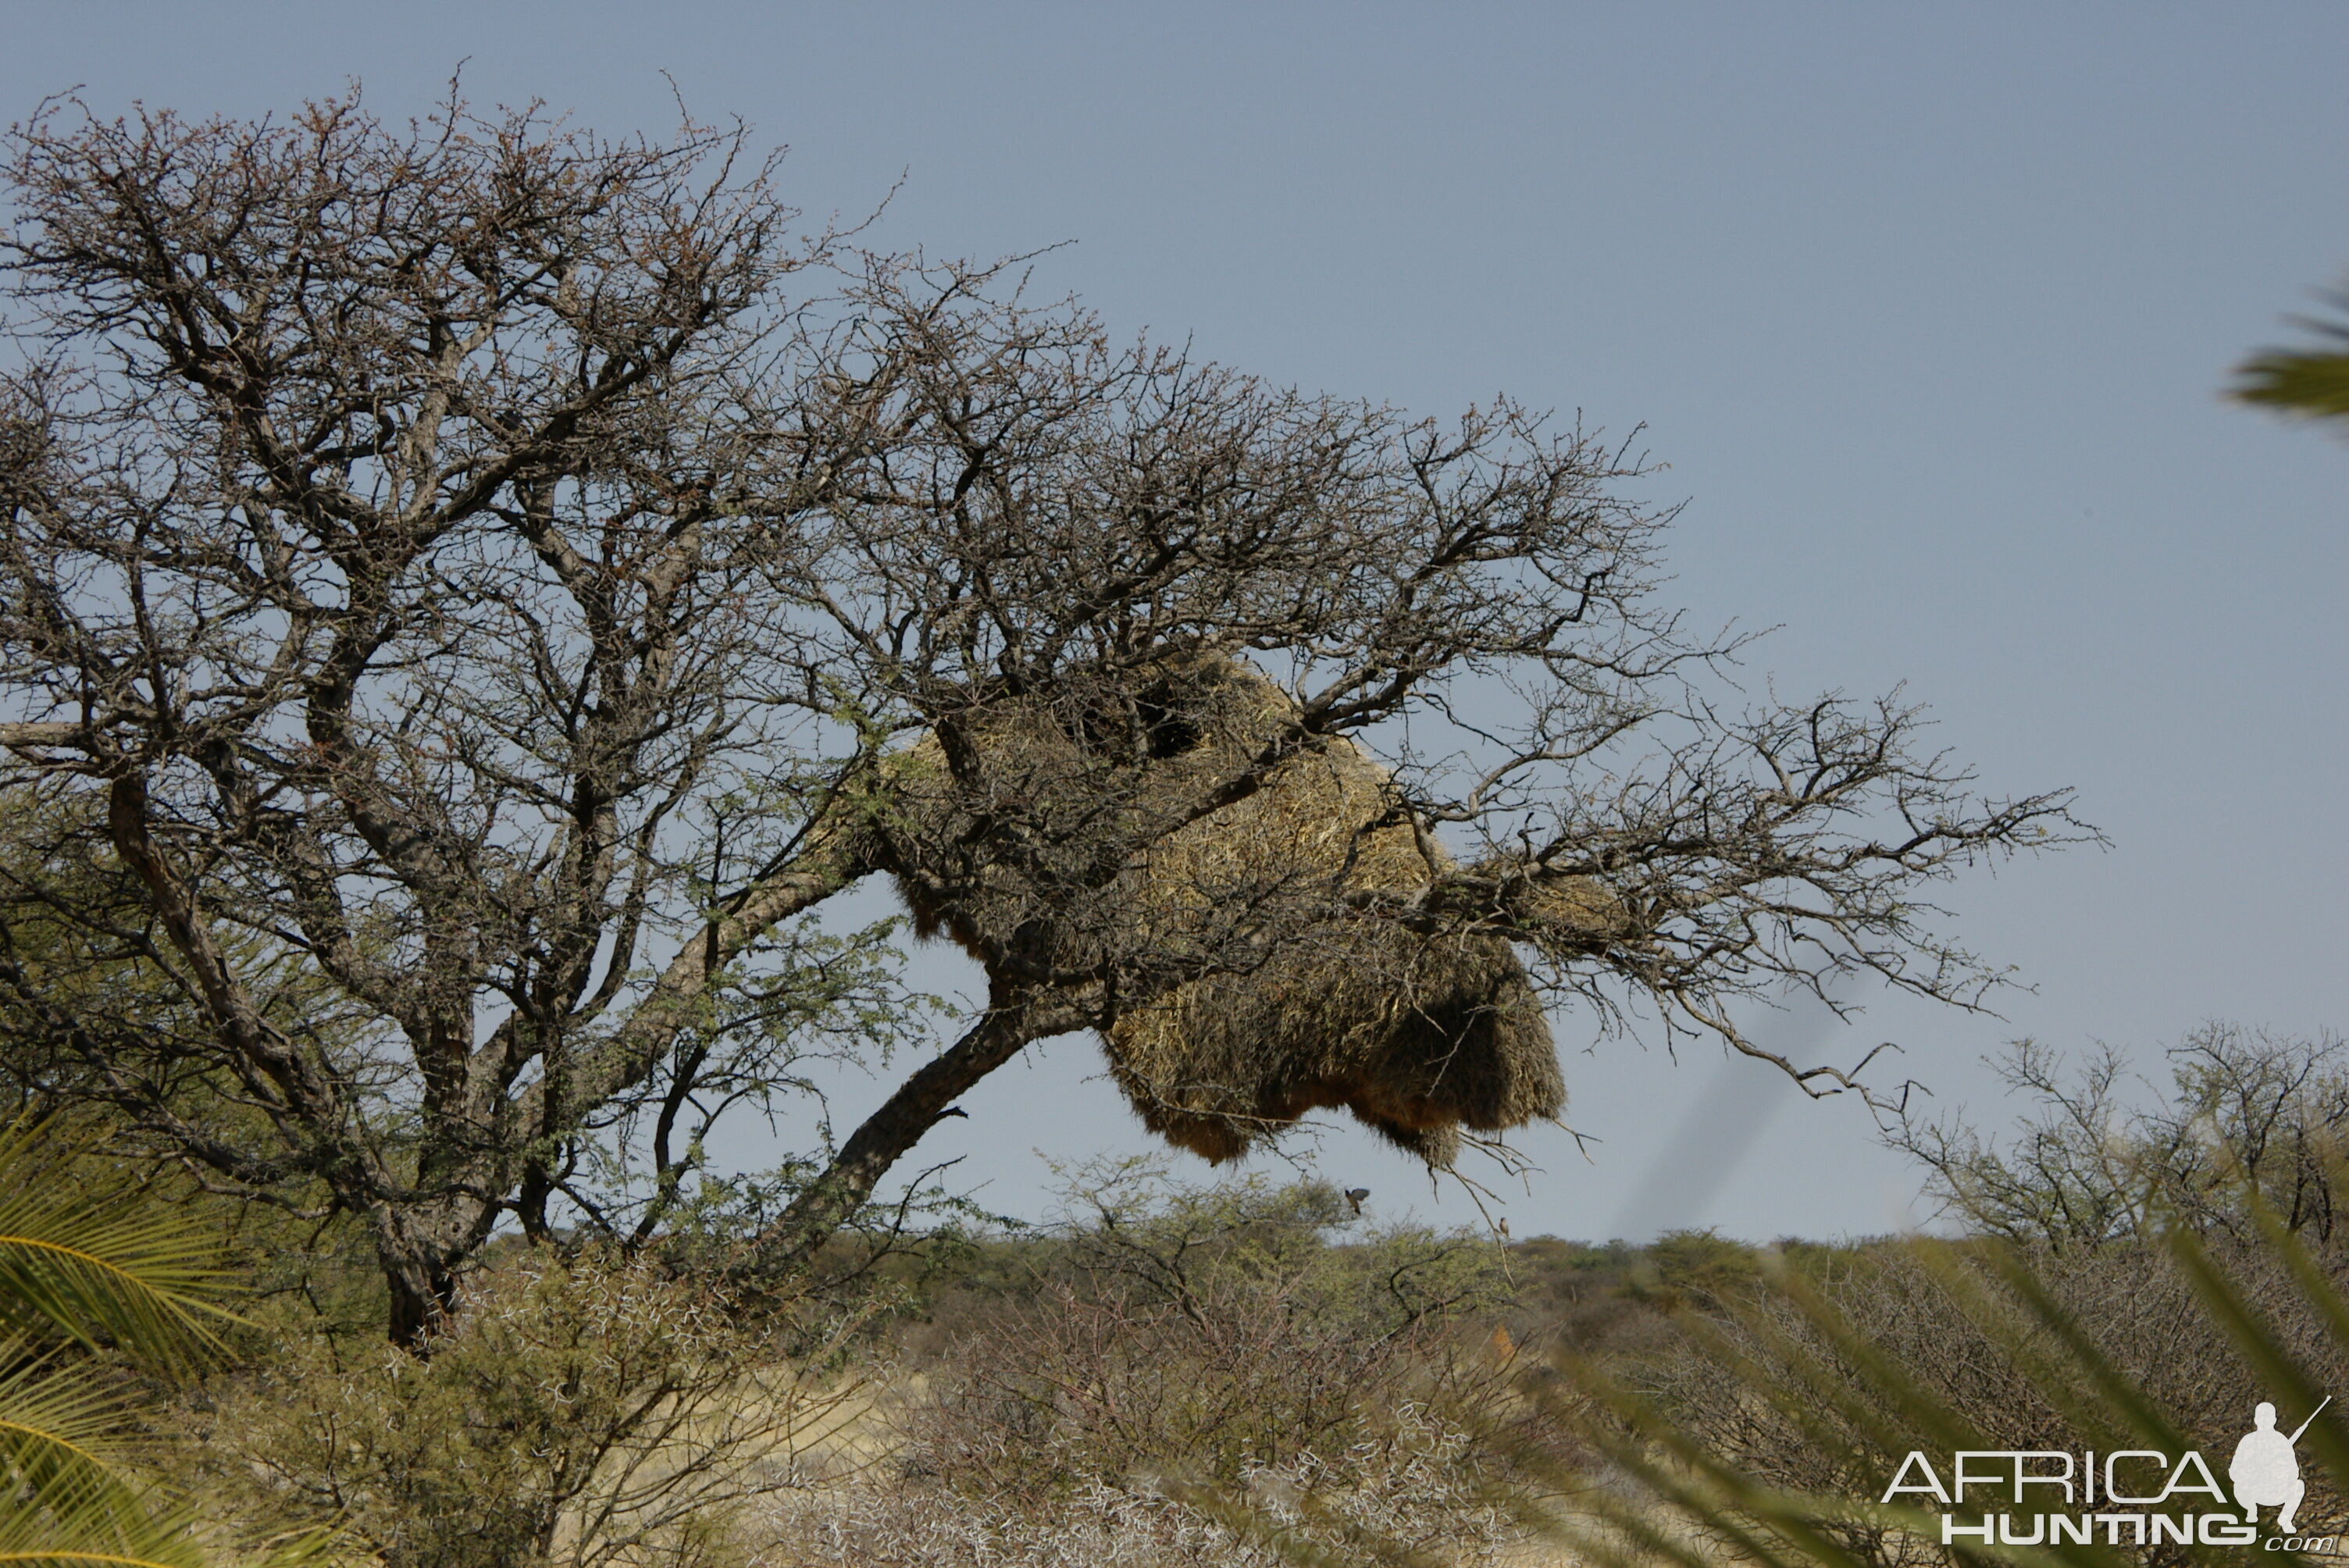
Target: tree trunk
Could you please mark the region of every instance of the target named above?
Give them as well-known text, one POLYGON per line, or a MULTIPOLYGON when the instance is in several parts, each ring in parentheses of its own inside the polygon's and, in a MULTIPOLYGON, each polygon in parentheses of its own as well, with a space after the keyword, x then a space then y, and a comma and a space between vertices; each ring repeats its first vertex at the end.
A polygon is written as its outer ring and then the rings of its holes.
POLYGON ((379 1258, 389 1292, 388 1336, 391 1342, 420 1356, 425 1353, 428 1338, 446 1322, 455 1309, 456 1275, 449 1259, 438 1247, 410 1247, 396 1254, 389 1247, 379 1247, 379 1258))

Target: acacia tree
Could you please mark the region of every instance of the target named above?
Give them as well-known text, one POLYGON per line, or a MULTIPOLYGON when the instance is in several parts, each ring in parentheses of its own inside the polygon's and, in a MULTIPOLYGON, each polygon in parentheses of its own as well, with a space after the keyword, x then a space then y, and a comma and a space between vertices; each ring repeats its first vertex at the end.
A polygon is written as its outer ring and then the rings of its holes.
MULTIPOLYGON (((483 120, 457 107, 403 132, 330 101, 279 125, 47 111, 13 134, 8 294, 22 353, 0 393, 0 690, 19 814, 0 963, 16 1056, 103 1099, 213 1186, 364 1223, 392 1289, 392 1333, 413 1340, 448 1306, 462 1264, 507 1216, 541 1239, 574 1222, 645 1241, 674 1215, 697 1126, 737 1098, 788 1088, 795 1053, 884 1050, 907 1024, 882 934, 824 937, 807 913, 866 875, 891 874, 931 919, 983 911, 988 1004, 801 1182, 758 1257, 789 1267, 849 1220, 960 1094, 1032 1040, 1114 1022, 1202 976, 1244 973, 1335 919, 1516 944, 1542 983, 1614 1018, 1631 995, 1746 1050, 1723 1007, 1737 993, 1856 969, 1968 1006, 1993 976, 1928 925, 1920 889, 1974 859, 2077 836, 2061 794, 1982 801, 1897 704, 1719 707, 1723 643, 1690 638, 1653 596, 1661 514, 1625 500, 1637 461, 1503 402, 1447 428, 1279 388, 1146 345, 1115 347, 1079 308, 1030 305, 1006 273, 859 256, 829 236, 800 239, 738 132, 607 144, 521 113, 483 120), (1331 875, 1257 875, 1135 915, 1133 872, 1174 835, 1251 796, 1299 756, 1360 744, 1390 765, 1354 835, 1406 827, 1426 846, 1423 874, 1389 888, 1331 875), (1240 750, 1185 751, 1183 670, 1245 666, 1281 692, 1240 750), (651 1150, 649 1184, 624 1194, 595 1181, 594 1153, 623 1132, 651 1150), (1039 724, 1070 743, 1022 757, 989 740, 1039 724)), ((1779 1060, 1815 1091, 1858 1086, 1849 1073, 1779 1060)))
POLYGON ((2349 1046, 2334 1035, 2292 1038, 2215 1022, 2201 1026, 2168 1050, 2171 1077, 2165 1098, 2148 1105, 2132 1095, 2128 1060, 2108 1045, 2069 1065, 2040 1042, 2018 1041, 1995 1064, 2004 1082, 2033 1107, 2003 1141, 1959 1118, 1901 1117, 1889 1128, 1891 1143, 1926 1167, 1929 1194, 1973 1231, 2056 1252, 2137 1245, 2174 1226, 2240 1244, 2258 1241, 2263 1216, 2319 1243, 2331 1244, 2344 1203, 2340 1147, 2349 1117, 2349 1046))

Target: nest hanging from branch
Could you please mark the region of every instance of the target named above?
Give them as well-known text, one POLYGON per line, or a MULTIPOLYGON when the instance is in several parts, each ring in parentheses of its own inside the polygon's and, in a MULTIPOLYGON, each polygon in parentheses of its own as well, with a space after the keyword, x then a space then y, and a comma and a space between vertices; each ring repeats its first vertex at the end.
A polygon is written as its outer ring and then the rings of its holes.
MULTIPOLYGON (((1464 1129, 1491 1133, 1559 1113, 1564 1080, 1538 996, 1506 935, 1471 924, 1414 927, 1364 903, 1407 898, 1454 866, 1395 812, 1387 772, 1341 737, 1282 748, 1295 707, 1271 681, 1227 660, 1201 660, 1074 691, 1054 705, 1005 700, 933 733, 900 758, 879 847, 926 935, 947 933, 999 976, 1009 966, 1108 975, 1125 996, 1102 1037, 1114 1079, 1151 1130, 1216 1162, 1235 1158, 1313 1109, 1340 1107, 1434 1167, 1451 1165, 1464 1129)), ((1599 894, 1549 894, 1568 917, 1599 894)))

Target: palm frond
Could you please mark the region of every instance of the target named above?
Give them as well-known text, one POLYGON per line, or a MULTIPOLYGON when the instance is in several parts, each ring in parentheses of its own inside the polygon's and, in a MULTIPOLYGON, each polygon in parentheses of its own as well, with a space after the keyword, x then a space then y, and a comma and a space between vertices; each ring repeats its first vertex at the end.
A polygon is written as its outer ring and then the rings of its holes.
POLYGON ((89 1348, 110 1347, 164 1369, 180 1369, 218 1350, 217 1327, 236 1319, 216 1301, 224 1281, 212 1261, 218 1239, 174 1207, 160 1204, 136 1184, 90 1183, 80 1168, 90 1156, 88 1148, 57 1140, 43 1127, 31 1125, 0 1133, 0 1321, 21 1333, 47 1328, 89 1348))
MULTIPOLYGON (((1525 1396, 1556 1418, 1529 1429, 1571 1433, 1568 1444, 1501 1445, 1517 1495, 1512 1511, 1526 1528, 1598 1568, 1882 1568, 1886 1563, 2005 1563, 2016 1568, 2124 1568, 2142 1556, 2105 1541, 1942 1544, 1940 1512, 1875 1498, 1911 1452, 2007 1451, 2017 1446, 1952 1407, 1878 1343, 1847 1305, 1866 1296, 1837 1295, 1789 1267, 1752 1296, 1682 1315, 1691 1345, 1736 1387, 1737 1409, 1771 1412, 1846 1479, 1787 1484, 1745 1470, 1715 1432, 1676 1414, 1658 1388, 1629 1379, 1622 1366, 1561 1356, 1551 1377, 1524 1384, 1525 1396)), ((1977 1240, 1961 1243, 1920 1240, 1886 1248, 1939 1287, 1952 1324, 1978 1330, 1980 1350, 2038 1393, 2066 1436, 2035 1439, 2057 1450, 2178 1454, 2198 1449, 2184 1422, 2106 1348, 2099 1322, 2086 1321, 2042 1274, 2055 1260, 2017 1245, 1977 1240)), ((2320 1255, 2253 1191, 2240 1201, 2267 1252, 2225 1261, 2189 1225, 2173 1223, 2141 1257, 2148 1265, 2167 1255, 2189 1290, 2183 1298, 2240 1356, 2242 1373, 2281 1408, 2320 1412, 2305 1427, 2304 1463, 2330 1479, 2334 1501, 2349 1493, 2349 1418, 2339 1417, 2308 1357, 2349 1350, 2349 1310, 2337 1254, 2320 1255)), ((2240 1561, 2240 1547, 2165 1546, 2164 1562, 2218 1564, 2240 1561)))
MULTIPOLYGON (((17 1564, 82 1568, 201 1568, 212 1560, 184 1504, 142 1473, 135 1429, 142 1392, 125 1369, 92 1353, 109 1350, 153 1371, 183 1372, 218 1354, 218 1326, 234 1320, 217 1301, 225 1282, 212 1262, 218 1238, 135 1181, 91 1179, 101 1165, 92 1146, 60 1136, 54 1127, 21 1124, 0 1132, 0 1568, 17 1564)), ((261 1561, 292 1561, 317 1553, 306 1542, 263 1553, 261 1561)))
POLYGON ((88 1367, 60 1367, 57 1354, 41 1355, 21 1338, 0 1339, 0 1485, 18 1494, 50 1500, 109 1497, 124 1504, 136 1489, 129 1480, 138 1448, 123 1435, 137 1405, 129 1391, 91 1375, 88 1367))
MULTIPOLYGON (((2325 346, 2267 350, 2253 356, 2238 367, 2230 394, 2239 400, 2308 418, 2329 419, 2349 418, 2349 324, 2304 320, 2300 324, 2328 343, 2325 346)), ((2336 296, 2334 304, 2349 308, 2349 295, 2336 296)))
MULTIPOLYGON (((1764 1568, 1861 1568, 1851 1532, 1899 1531, 1924 1543, 1935 1542, 1939 1515, 1856 1496, 1775 1489, 1742 1473, 1702 1435, 1681 1428, 1644 1392, 1623 1386, 1607 1367, 1577 1364, 1569 1373, 1585 1403, 1576 1425, 1617 1480, 1597 1504, 1550 1527, 1585 1558, 1619 1567, 1718 1557, 1690 1543, 1702 1542, 1764 1568)), ((1797 1279, 1779 1281, 1777 1300, 1793 1304, 1815 1349, 1793 1343, 1781 1319, 1730 1309, 1747 1332, 1744 1342, 1700 1322, 1693 1334, 1755 1400, 1816 1431, 1840 1416, 1843 1429, 1816 1435, 1882 1479, 1901 1451, 2006 1448, 1951 1412, 1872 1347, 1860 1326, 1824 1294, 1797 1279)), ((2193 1446, 2178 1427, 2099 1346, 2093 1326, 2080 1322, 2036 1278, 2031 1255, 2011 1246, 1916 1242, 1908 1250, 1943 1287, 1952 1306, 2043 1392, 2064 1421, 2108 1449, 2137 1445, 2175 1454, 2193 1446)), ((2165 1237, 2168 1249, 2209 1315, 2277 1401, 2313 1410, 2325 1393, 2252 1302, 2190 1231, 2179 1226, 2165 1237)), ((2106 1543, 1969 1544, 1959 1556, 2034 1568, 2108 1568, 2131 1559, 2106 1543)), ((2349 1344, 2349 1305, 2305 1248, 2278 1227, 2269 1241, 2301 1253, 2293 1281, 2332 1331, 2349 1344)), ((2319 1418, 2308 1429, 2310 1456, 2338 1482, 2349 1474, 2349 1425, 2319 1418)), ((2181 1555, 2218 1562, 2225 1552, 2195 1548, 2181 1555)))
POLYGON ((148 1500, 134 1497, 129 1508, 114 1499, 75 1498, 32 1502, 0 1501, 0 1564, 11 1568, 211 1568, 212 1559, 202 1546, 192 1515, 183 1507, 141 1505, 148 1500))

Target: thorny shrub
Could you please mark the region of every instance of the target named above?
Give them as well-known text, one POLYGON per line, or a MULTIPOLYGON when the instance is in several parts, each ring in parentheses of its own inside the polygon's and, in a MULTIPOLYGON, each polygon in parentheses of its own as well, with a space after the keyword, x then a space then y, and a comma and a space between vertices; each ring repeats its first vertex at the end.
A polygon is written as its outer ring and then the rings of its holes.
MULTIPOLYGON (((1672 1423, 1753 1481, 1783 1491, 1872 1501, 1883 1492, 1920 1419, 1918 1410, 1878 1394, 1853 1360, 1855 1346, 1833 1344, 1821 1321, 1835 1321, 1995 1449, 2075 1451, 2135 1446, 2113 1432, 2082 1429, 2044 1368, 2060 1355, 2046 1324, 2034 1318, 2004 1284, 1992 1253, 1964 1243, 1940 1247, 1891 1243, 1790 1257, 1784 1278, 1815 1304, 1807 1309, 1785 1288, 1756 1287, 1717 1304, 1677 1350, 1651 1364, 1648 1388, 1672 1423), (1824 1377, 1858 1406, 1850 1409, 1805 1393, 1824 1377)), ((2227 1454, 2269 1390, 2168 1252, 2141 1243, 2078 1253, 2042 1247, 2015 1254, 2050 1305, 2094 1343, 2114 1372, 2206 1454, 2227 1454)), ((2285 1350, 2323 1387, 2349 1387, 2349 1355, 2270 1248, 2220 1242, 2211 1255, 2232 1285, 2285 1350)), ((1947 1562, 1943 1549, 1879 1524, 1829 1521, 1820 1526, 1864 1562, 1897 1568, 1947 1562)), ((2313 1532, 2338 1530, 2346 1521, 2332 1487, 2313 1471, 2301 1516, 2313 1532)))
POLYGON ((1054 1500, 974 1497, 947 1486, 875 1470, 837 1485, 796 1488, 768 1495, 755 1506, 751 1526, 769 1545, 762 1561, 847 1568, 957 1568, 978 1562, 1004 1568, 1273 1568, 1295 1561, 1298 1549, 1358 1547, 1367 1540, 1463 1566, 1487 1563, 1512 1533, 1509 1513, 1495 1503, 1468 1459, 1469 1434, 1440 1426, 1421 1407, 1406 1406, 1393 1413, 1382 1430, 1326 1456, 1309 1452, 1285 1465, 1246 1464, 1220 1509, 1159 1491, 1082 1480, 1054 1500))
POLYGON ((1955 1115, 1937 1120, 1904 1116, 1891 1130, 1891 1141, 1925 1167, 1929 1194, 1969 1232, 2060 1252, 2140 1243, 2173 1225, 2240 1244, 2258 1237, 2257 1210, 2320 1245, 2333 1245, 2337 1221, 2349 1213, 2343 1155, 2349 1132, 2349 1043, 2332 1034, 2296 1037, 2212 1021, 2169 1047, 2167 1086, 2138 1078, 2124 1053, 2104 1046, 2075 1062, 2033 1040, 2017 1041, 1992 1064, 2027 1109, 2008 1136, 1997 1139, 1955 1115))
POLYGON ((747 1501, 790 1480, 797 1456, 825 1439, 851 1412, 858 1389, 814 1372, 822 1357, 777 1356, 777 1323, 747 1328, 724 1296, 639 1263, 586 1256, 569 1262, 537 1250, 475 1276, 460 1312, 419 1356, 379 1341, 357 1351, 323 1335, 291 1336, 283 1353, 220 1392, 196 1422, 194 1461, 208 1470, 206 1491, 228 1507, 335 1520, 391 1568, 714 1568, 743 1559, 733 1526, 747 1501))
POLYGON ((1351 1219, 1341 1195, 1316 1182, 1278 1187, 1256 1178, 1202 1191, 1172 1186, 1154 1164, 1133 1162, 1082 1170, 1025 1300, 1000 1306, 956 1344, 925 1406, 914 1412, 906 1465, 982 1498, 1046 1500, 1100 1485, 1144 1491, 1166 1485, 1232 1483, 1257 1471, 1332 1479, 1340 1455, 1394 1442, 1401 1424, 1464 1437, 1422 1447, 1464 1472, 1480 1461, 1464 1435, 1513 1418, 1506 1361, 1466 1324, 1503 1300, 1508 1286, 1497 1248, 1466 1238, 1398 1228, 1333 1244, 1351 1219))

